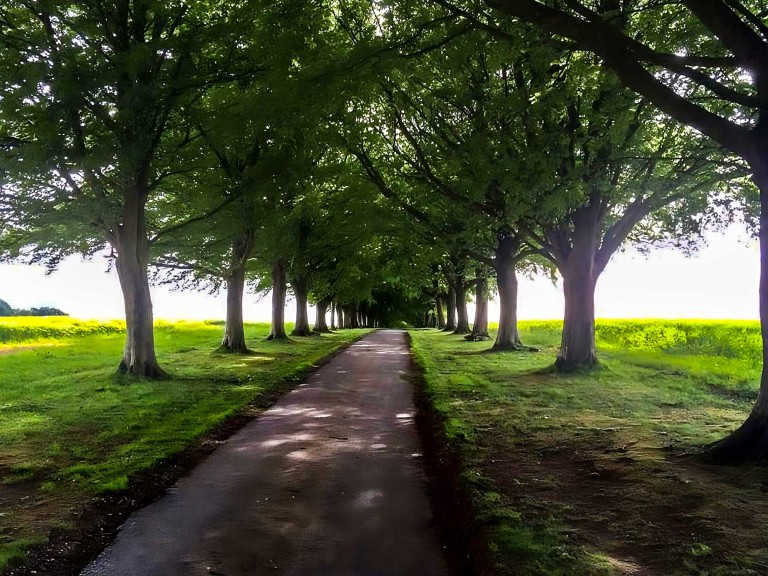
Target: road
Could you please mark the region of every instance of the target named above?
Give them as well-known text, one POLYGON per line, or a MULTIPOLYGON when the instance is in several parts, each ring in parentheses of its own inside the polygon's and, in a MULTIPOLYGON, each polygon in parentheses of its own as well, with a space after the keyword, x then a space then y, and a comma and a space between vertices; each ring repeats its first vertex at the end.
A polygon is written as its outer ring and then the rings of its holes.
POLYGON ((383 330, 373 333, 348 348, 235 435, 155 503, 133 514, 122 528, 113 544, 82 572, 82 576, 253 576, 268 575, 323 576, 447 576, 448 570, 433 524, 416 427, 412 384, 404 377, 411 367, 404 332, 383 330))

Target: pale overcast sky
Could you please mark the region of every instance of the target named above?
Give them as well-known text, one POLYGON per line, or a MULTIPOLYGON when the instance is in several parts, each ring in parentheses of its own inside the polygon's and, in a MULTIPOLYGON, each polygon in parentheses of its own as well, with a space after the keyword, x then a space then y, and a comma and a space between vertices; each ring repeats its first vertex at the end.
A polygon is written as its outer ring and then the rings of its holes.
MULTIPOLYGON (((733 228, 727 234, 710 236, 709 245, 690 259, 673 250, 657 250, 649 258, 631 251, 616 255, 598 282, 596 301, 597 316, 604 318, 710 318, 757 319, 759 268, 757 243, 733 228)), ((97 259, 87 262, 75 257, 69 259, 52 275, 46 276, 42 267, 22 265, 0 265, 0 297, 17 309, 48 305, 60 308, 74 317, 104 319, 123 318, 122 298, 115 272, 106 273, 106 261, 97 259)), ((174 292, 156 286, 153 290, 155 318, 160 319, 222 319, 225 313, 224 293, 214 297, 206 293, 174 292)), ((519 314, 522 319, 562 318, 563 309, 562 286, 553 286, 548 279, 539 278, 534 280, 520 279, 519 314)), ((246 294, 244 312, 247 321, 269 321, 270 299, 246 294)), ((285 317, 291 320, 295 312, 291 301, 285 317)), ((492 321, 497 320, 498 308, 492 305, 490 312, 492 321)))

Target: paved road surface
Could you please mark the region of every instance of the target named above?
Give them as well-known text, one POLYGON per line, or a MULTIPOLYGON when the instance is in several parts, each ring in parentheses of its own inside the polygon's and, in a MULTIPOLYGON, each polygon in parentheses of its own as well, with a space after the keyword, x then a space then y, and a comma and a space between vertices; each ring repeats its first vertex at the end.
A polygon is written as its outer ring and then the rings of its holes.
POLYGON ((351 346, 253 422, 241 430, 157 502, 133 514, 120 531, 116 541, 82 572, 82 576, 258 576, 262 575, 321 576, 445 576, 447 570, 432 522, 416 428, 411 384, 401 377, 410 365, 402 331, 379 331, 351 346))

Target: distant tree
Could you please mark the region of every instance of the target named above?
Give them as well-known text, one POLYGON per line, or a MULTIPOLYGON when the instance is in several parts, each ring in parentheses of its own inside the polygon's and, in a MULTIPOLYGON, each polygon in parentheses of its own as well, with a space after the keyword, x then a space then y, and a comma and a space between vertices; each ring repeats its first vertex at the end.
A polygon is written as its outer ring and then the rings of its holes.
POLYGON ((34 308, 29 309, 22 309, 14 310, 14 316, 38 316, 42 317, 49 316, 68 316, 68 314, 59 309, 51 307, 46 307, 34 308))
POLYGON ((4 300, 0 300, 0 316, 12 316, 14 312, 13 308, 5 301, 4 300))
POLYGON ((44 306, 39 308, 35 307, 28 309, 14 309, 5 301, 0 299, 0 316, 68 316, 68 314, 57 308, 44 306))

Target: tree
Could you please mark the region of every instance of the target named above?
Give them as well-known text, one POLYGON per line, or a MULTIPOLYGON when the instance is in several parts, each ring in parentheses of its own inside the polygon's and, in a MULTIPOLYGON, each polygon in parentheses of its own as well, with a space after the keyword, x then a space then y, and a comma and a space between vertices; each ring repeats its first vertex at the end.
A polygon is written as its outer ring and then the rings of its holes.
POLYGON ((285 323, 284 314, 287 289, 286 282, 285 262, 282 256, 278 256, 273 259, 272 263, 271 286, 272 290, 271 311, 271 328, 266 340, 284 340, 288 338, 285 329, 285 323))
POLYGON ((612 76, 607 76, 583 55, 570 55, 567 69, 561 69, 556 86, 568 99, 562 109, 552 108, 526 120, 528 145, 537 149, 547 142, 548 153, 562 158, 557 177, 546 197, 561 207, 553 214, 536 214, 528 235, 539 247, 539 252, 553 263, 564 280, 565 310, 562 339, 555 366, 563 372, 596 365, 594 295, 597 281, 613 255, 628 239, 638 242, 660 244, 666 235, 693 244, 705 224, 729 219, 728 200, 722 193, 716 205, 713 201, 722 183, 740 175, 739 167, 723 164, 721 150, 682 125, 659 121, 656 110, 645 100, 619 85, 612 76), (551 144, 552 133, 560 135, 559 143, 551 144))
MULTIPOLYGON (((708 0, 681 0, 659 3, 652 0, 602 2, 596 11, 590 3, 574 0, 563 4, 533 0, 485 0, 485 4, 504 15, 519 18, 555 35, 573 40, 577 48, 595 53, 617 76, 623 84, 646 98, 669 116, 696 129, 745 161, 749 166, 760 196, 760 283, 759 296, 763 346, 763 367, 758 398, 749 417, 742 426, 713 449, 716 458, 735 459, 762 457, 768 454, 768 152, 768 30, 763 19, 764 5, 756 1, 708 0)), ((505 35, 492 16, 479 18, 447 0, 432 0, 454 13, 460 13, 498 37, 505 35)))
POLYGON ((13 308, 5 301, 4 300, 0 300, 0 316, 11 316, 15 313, 14 312, 13 308))
POLYGON ((490 339, 489 331, 488 318, 489 284, 486 270, 479 266, 475 270, 475 298, 476 302, 475 311, 475 316, 471 331, 465 338, 471 341, 481 341, 490 339))
POLYGON ((205 2, 119 0, 113 4, 92 0, 83 2, 42 3, 10 2, 3 7, 3 22, 14 34, 0 34, 2 93, 0 104, 3 139, 12 143, 4 155, 3 169, 7 176, 6 195, 14 211, 19 244, 32 250, 34 258, 47 260, 54 267, 66 252, 94 253, 107 243, 111 248, 124 299, 127 333, 119 372, 151 378, 164 376, 155 356, 152 307, 147 271, 150 260, 150 236, 156 223, 152 211, 154 199, 166 191, 167 182, 190 168, 177 165, 178 152, 192 137, 183 112, 209 87, 251 72, 255 66, 250 54, 238 52, 241 12, 205 2))

